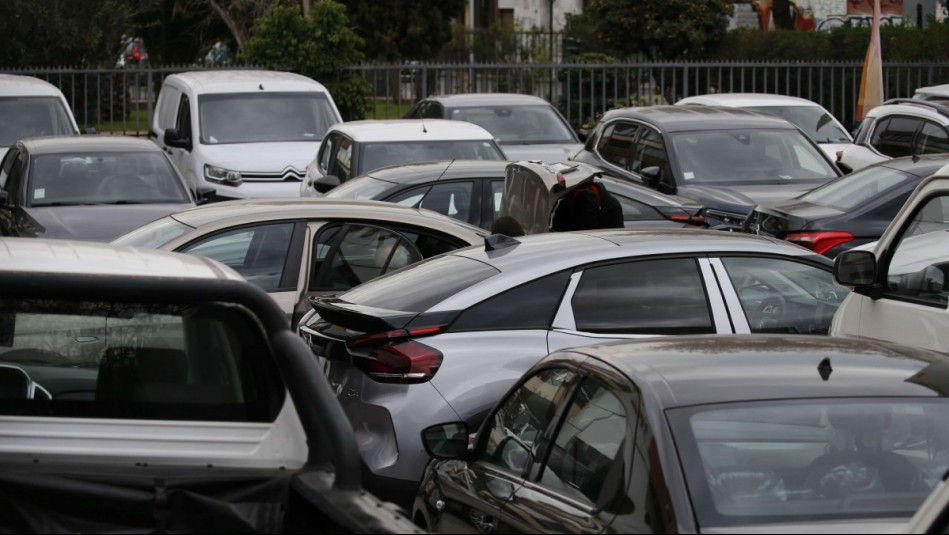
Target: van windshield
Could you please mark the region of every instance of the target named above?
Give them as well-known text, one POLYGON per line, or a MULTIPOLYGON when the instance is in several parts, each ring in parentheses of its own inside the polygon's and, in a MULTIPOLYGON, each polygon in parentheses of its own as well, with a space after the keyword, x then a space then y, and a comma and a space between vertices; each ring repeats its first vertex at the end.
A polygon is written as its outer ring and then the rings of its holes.
POLYGON ((313 92, 284 93, 212 94, 199 97, 199 118, 200 140, 202 144, 222 144, 268 142, 319 142, 331 124, 342 121, 325 94, 313 92))
POLYGON ((0 146, 13 146, 18 140, 37 136, 66 135, 78 134, 62 102, 56 97, 0 97, 0 146))

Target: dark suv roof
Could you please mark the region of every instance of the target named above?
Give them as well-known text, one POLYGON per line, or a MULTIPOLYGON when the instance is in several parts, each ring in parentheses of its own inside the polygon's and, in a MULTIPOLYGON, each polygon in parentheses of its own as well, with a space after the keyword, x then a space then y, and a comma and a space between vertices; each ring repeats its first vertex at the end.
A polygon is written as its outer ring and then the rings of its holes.
POLYGON ((696 131, 711 128, 718 130, 734 128, 739 129, 751 128, 762 129, 794 129, 798 128, 785 120, 770 114, 739 108, 719 106, 692 105, 635 107, 607 111, 601 119, 601 124, 617 118, 626 118, 646 122, 666 132, 696 131))

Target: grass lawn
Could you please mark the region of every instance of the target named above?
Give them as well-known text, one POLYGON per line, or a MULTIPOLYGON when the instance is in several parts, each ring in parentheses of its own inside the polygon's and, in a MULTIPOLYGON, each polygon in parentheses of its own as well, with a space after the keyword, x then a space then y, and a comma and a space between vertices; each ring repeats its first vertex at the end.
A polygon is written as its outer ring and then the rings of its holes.
POLYGON ((413 102, 404 99, 400 102, 394 99, 387 100, 383 98, 374 100, 375 107, 370 107, 365 119, 376 119, 399 118, 403 116, 408 111, 413 102))

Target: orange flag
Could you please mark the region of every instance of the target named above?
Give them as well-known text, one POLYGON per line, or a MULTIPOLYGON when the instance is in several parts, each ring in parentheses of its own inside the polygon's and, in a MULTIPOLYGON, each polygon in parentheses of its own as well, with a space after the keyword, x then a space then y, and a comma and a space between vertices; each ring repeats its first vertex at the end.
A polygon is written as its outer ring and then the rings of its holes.
POLYGON ((881 15, 880 0, 874 0, 870 41, 864 62, 855 116, 855 122, 861 121, 869 110, 883 103, 883 82, 880 34, 880 25, 881 15))

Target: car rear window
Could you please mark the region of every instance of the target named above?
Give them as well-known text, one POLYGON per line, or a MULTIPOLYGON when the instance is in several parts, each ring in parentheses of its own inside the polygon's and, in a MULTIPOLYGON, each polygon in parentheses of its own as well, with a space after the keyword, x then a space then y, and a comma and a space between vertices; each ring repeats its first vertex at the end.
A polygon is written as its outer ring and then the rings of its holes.
POLYGON ((847 211, 862 205, 881 194, 910 180, 919 178, 911 174, 884 166, 876 166, 862 169, 811 191, 802 196, 800 200, 814 204, 829 207, 843 211, 847 211))
POLYGON ((325 197, 329 198, 350 199, 369 200, 376 199, 379 194, 393 187, 392 183, 366 176, 349 180, 327 192, 325 197))
POLYGON ((497 269, 481 262, 464 257, 449 255, 431 258, 367 282, 340 296, 343 301, 365 306, 376 308, 409 312, 422 312, 445 299, 498 273, 497 269))

